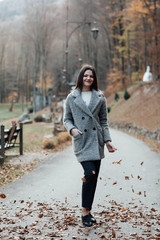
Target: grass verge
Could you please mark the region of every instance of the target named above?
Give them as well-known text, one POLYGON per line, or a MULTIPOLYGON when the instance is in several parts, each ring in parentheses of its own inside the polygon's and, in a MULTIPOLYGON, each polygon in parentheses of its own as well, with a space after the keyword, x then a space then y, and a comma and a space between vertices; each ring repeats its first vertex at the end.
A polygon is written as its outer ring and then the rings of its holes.
POLYGON ((14 181, 22 176, 26 173, 32 170, 33 170, 33 164, 25 165, 26 166, 18 165, 11 165, 9 164, 5 165, 5 164, 0 166, 0 187, 1 187, 5 184, 10 183, 14 181))
MULTIPOLYGON (((45 154, 57 152, 57 151, 61 151, 65 148, 71 144, 71 138, 67 132, 63 132, 58 134, 57 135, 50 138, 46 137, 51 136, 53 129, 53 123, 41 123, 43 122, 37 123, 33 122, 32 124, 24 125, 23 126, 23 143, 24 153, 37 153, 37 156, 41 153, 45 154), (53 146, 50 148, 46 147, 48 146, 48 142, 53 142, 53 146), (47 145, 44 145, 44 141, 45 143, 47 145)), ((0 187, 1 187, 5 184, 10 183, 16 180, 24 175, 34 169, 37 164, 38 163, 33 161, 35 157, 31 158, 31 162, 27 163, 23 160, 21 164, 14 164, 14 161, 15 163, 17 157, 15 155, 18 151, 18 148, 14 148, 10 150, 5 151, 7 156, 3 165, 0 165, 0 187), (12 157, 7 155, 13 154, 12 157), (9 158, 10 160, 8 164, 8 162, 9 158), (13 164, 12 162, 13 159, 13 164)), ((12 120, 6 120, 4 124, 7 129, 9 122, 12 120)), ((19 153, 18 156, 19 158, 19 153)), ((22 158, 23 159, 23 155, 22 158)))

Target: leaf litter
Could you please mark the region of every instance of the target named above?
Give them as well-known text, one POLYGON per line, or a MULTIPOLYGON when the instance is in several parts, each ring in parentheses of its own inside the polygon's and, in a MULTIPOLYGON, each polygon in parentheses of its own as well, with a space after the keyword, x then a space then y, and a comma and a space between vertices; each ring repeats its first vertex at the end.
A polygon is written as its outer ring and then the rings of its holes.
POLYGON ((1 225, 0 230, 0 234, 1 240, 12 239, 35 240, 58 239, 64 240, 69 239, 81 239, 85 240, 100 239, 122 239, 126 240, 135 239, 143 240, 148 239, 160 239, 160 215, 155 207, 150 209, 146 207, 134 205, 134 202, 129 202, 127 206, 122 203, 118 203, 113 200, 108 200, 107 206, 97 205, 99 210, 99 211, 93 213, 97 220, 97 224, 95 224, 91 227, 87 228, 83 227, 81 223, 80 208, 78 205, 74 206, 69 205, 66 199, 62 202, 55 200, 51 203, 32 201, 31 202, 22 200, 17 201, 17 200, 5 204, 1 202, 2 209, 1 207, 0 221, 1 225))

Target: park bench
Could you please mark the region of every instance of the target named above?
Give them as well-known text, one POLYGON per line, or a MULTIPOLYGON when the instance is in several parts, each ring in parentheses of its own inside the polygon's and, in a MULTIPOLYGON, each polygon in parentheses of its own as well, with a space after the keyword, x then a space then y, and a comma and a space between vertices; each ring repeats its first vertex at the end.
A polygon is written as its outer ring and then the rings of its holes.
POLYGON ((4 125, 1 125, 0 143, 0 164, 2 164, 4 163, 5 151, 12 148, 17 147, 19 147, 19 151, 20 155, 23 155, 23 125, 21 122, 18 128, 16 124, 13 124, 9 129, 5 129, 4 125))

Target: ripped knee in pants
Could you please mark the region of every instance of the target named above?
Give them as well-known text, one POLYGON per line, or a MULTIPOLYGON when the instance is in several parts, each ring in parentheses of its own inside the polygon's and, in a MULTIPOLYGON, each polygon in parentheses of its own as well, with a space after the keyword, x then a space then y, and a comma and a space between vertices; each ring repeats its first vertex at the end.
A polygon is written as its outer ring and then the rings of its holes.
MULTIPOLYGON (((85 177, 83 177, 82 180, 82 182, 86 182, 87 181, 85 177)), ((97 173, 93 170, 92 173, 94 175, 97 173)))

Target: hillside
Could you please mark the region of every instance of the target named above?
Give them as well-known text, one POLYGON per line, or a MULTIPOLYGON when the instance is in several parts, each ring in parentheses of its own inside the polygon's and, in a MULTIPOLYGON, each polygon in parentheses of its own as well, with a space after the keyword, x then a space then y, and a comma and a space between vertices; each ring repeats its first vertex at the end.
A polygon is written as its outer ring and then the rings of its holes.
MULTIPOLYGON (((148 138, 155 139, 151 136, 155 135, 159 142, 160 136, 160 84, 154 82, 146 83, 142 82, 132 86, 127 89, 131 96, 128 100, 124 100, 123 96, 125 92, 119 92, 120 99, 117 101, 114 100, 114 94, 107 98, 107 103, 108 107, 112 107, 108 117, 109 118, 109 122, 111 126, 120 128, 126 130, 128 130, 133 133, 138 134, 145 136, 144 131, 148 133, 147 136, 148 138), (134 128, 134 131, 131 129, 134 128)), ((155 144, 158 146, 156 148, 160 148, 160 143, 155 144)))
POLYGON ((111 106, 111 111, 109 114, 109 121, 113 122, 128 123, 136 124, 138 126, 143 127, 149 130, 154 130, 158 128, 160 128, 160 84, 156 83, 141 83, 128 88, 128 92, 132 95, 131 96, 128 100, 124 100, 123 95, 123 93, 118 93, 121 97, 117 103, 114 99, 114 95, 113 95, 108 98, 107 97, 107 102, 108 106, 111 106))

